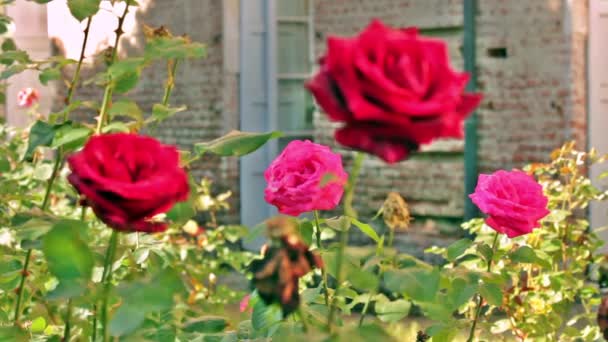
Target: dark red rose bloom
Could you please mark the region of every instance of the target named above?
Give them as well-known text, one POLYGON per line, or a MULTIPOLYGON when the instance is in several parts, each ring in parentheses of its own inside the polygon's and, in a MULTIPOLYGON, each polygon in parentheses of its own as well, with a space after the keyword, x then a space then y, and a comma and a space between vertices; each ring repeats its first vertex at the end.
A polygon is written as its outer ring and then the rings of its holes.
POLYGON ((178 151, 172 146, 163 145, 154 138, 139 135, 119 133, 94 136, 90 138, 83 150, 70 156, 67 161, 72 172, 68 177, 69 181, 85 199, 86 203, 91 206, 97 216, 110 227, 122 231, 160 232, 166 230, 166 223, 150 221, 153 216, 167 211, 177 202, 187 200, 189 193, 189 186, 186 172, 180 167, 178 151))
POLYGON ((387 26, 375 19, 361 34, 351 38, 329 37, 327 43, 328 49, 326 55, 320 59, 320 71, 306 84, 319 105, 331 120, 344 123, 335 133, 335 138, 340 144, 376 155, 391 164, 407 158, 410 152, 418 149, 420 145, 442 137, 462 138, 463 134, 462 125, 464 119, 477 107, 481 100, 481 94, 463 93, 469 78, 468 74, 454 71, 450 65, 447 46, 444 41, 420 36, 416 28, 394 29, 387 26))

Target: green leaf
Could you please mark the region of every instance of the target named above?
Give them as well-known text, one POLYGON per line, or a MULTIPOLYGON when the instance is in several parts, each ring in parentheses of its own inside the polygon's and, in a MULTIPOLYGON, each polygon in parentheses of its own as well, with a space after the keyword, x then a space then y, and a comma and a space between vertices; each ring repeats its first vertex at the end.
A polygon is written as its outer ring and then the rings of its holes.
POLYGON ((207 316, 192 320, 185 323, 182 329, 186 332, 193 333, 193 332, 202 333, 218 333, 223 331, 229 324, 227 320, 223 317, 211 316, 207 316))
POLYGON ((12 326, 2 326, 0 329, 0 341, 24 342, 30 341, 28 334, 19 328, 12 326))
POLYGON ((379 282, 378 277, 374 274, 363 270, 359 268, 353 268, 348 275, 348 279, 355 288, 359 290, 366 291, 374 291, 378 288, 379 282))
POLYGON ((477 246, 477 250, 478 252, 486 262, 490 262, 490 261, 493 257, 493 252, 491 247, 486 244, 482 243, 477 246))
POLYGON ((103 127, 102 132, 105 133, 117 132, 128 133, 130 132, 130 129, 128 125, 122 122, 115 121, 103 127))
POLYGON ((180 277, 174 269, 162 269, 155 277, 148 278, 128 284, 118 289, 118 293, 124 302, 115 313, 109 325, 109 330, 112 336, 123 336, 137 329, 143 322, 143 316, 148 313, 152 312, 156 312, 173 308, 174 296, 184 290, 184 286, 180 277))
POLYGON ((68 0, 68 6, 71 13, 73 17, 80 21, 81 21, 92 15, 96 14, 99 9, 100 4, 101 0, 68 0))
POLYGON ((401 299, 394 301, 380 301, 375 303, 375 311, 379 319, 384 322, 396 322, 402 319, 408 315, 411 307, 411 303, 406 300, 401 299))
POLYGON ((15 224, 16 236, 19 240, 23 241, 28 240, 32 241, 37 240, 44 236, 50 231, 54 224, 55 223, 49 221, 37 218, 32 218, 20 224, 15 224))
POLYGON ((380 238, 374 229, 368 224, 361 222, 354 218, 351 218, 351 220, 352 224, 356 226, 363 233, 369 237, 377 243, 381 242, 380 241, 380 238))
POLYGON ((108 112, 111 118, 118 116, 124 116, 132 118, 139 122, 143 121, 143 115, 142 111, 138 105, 133 101, 128 99, 125 99, 114 102, 108 112))
POLYGON ((50 146, 53 140, 55 134, 55 130, 53 126, 43 121, 37 120, 31 128, 29 133, 29 137, 28 144, 26 152, 24 156, 24 160, 31 161, 34 153, 37 147, 42 146, 50 146))
POLYGON ((36 165, 33 174, 33 178, 37 180, 44 181, 48 180, 51 176, 53 171, 53 165, 46 163, 42 163, 44 164, 40 164, 36 165))
POLYGON ((8 172, 11 170, 11 166, 10 162, 6 156, 4 156, 0 155, 0 173, 8 172))
POLYGON ((260 331, 269 329, 273 326, 281 322, 282 318, 282 314, 281 310, 279 306, 275 304, 271 305, 266 305, 259 297, 253 306, 252 317, 251 317, 253 329, 260 331))
POLYGON ((61 125, 56 131, 54 138, 51 144, 51 148, 56 148, 63 147, 65 151, 73 151, 78 149, 83 146, 93 132, 92 130, 86 127, 74 127, 70 124, 61 125))
POLYGON ((2 42, 1 47, 2 51, 13 51, 17 50, 17 47, 15 42, 14 39, 10 38, 7 38, 2 42))
POLYGON ((82 228, 83 222, 72 220, 62 220, 55 224, 51 230, 44 236, 42 249, 48 264, 49 271, 62 283, 69 287, 76 285, 80 285, 82 292, 86 290, 85 284, 91 277, 94 264, 94 258, 92 253, 87 244, 82 239, 79 232, 82 228))
POLYGON ((152 115, 154 119, 154 120, 159 122, 171 117, 177 113, 187 110, 187 106, 173 107, 169 107, 162 104, 154 104, 152 110, 152 115))
POLYGON ((191 219, 196 213, 196 212, 191 201, 184 202, 179 202, 175 204, 172 208, 166 215, 167 219, 175 223, 184 223, 191 219))
POLYGON ((46 321, 43 317, 38 317, 32 321, 30 328, 31 332, 36 334, 41 333, 45 330, 46 326, 47 326, 46 321))
POLYGON ((124 93, 134 88, 138 83, 141 71, 145 64, 145 60, 142 58, 127 58, 114 63, 108 69, 107 74, 114 86, 114 90, 119 93, 124 93))
POLYGON ((59 69, 55 68, 47 68, 42 71, 39 75, 39 79, 40 81, 43 85, 47 85, 49 81, 53 80, 57 80, 61 78, 61 73, 59 69))
POLYGON ((313 243, 314 227, 313 223, 310 221, 301 221, 299 226, 300 234, 305 243, 310 246, 313 243))
POLYGON ((482 296, 490 305, 497 306, 502 306, 502 299, 503 295, 502 290, 497 284, 491 283, 484 283, 479 287, 479 291, 482 296))
POLYGON ((123 304, 115 313, 112 317, 108 327, 111 335, 116 336, 122 336, 134 331, 144 322, 145 318, 145 313, 134 306, 128 305, 123 304))
POLYGON ((453 243, 449 246, 447 248, 447 260, 451 262, 452 262, 462 255, 468 248, 472 245, 473 241, 469 239, 462 239, 453 243))
POLYGON ((147 59, 173 59, 196 58, 200 58, 205 56, 205 45, 198 43, 193 43, 182 37, 158 37, 147 41, 144 54, 147 59))
POLYGON ((509 257, 513 262, 526 263, 531 263, 536 264, 545 268, 550 268, 551 266, 549 262, 539 257, 536 253, 531 247, 527 246, 521 246, 516 250, 509 255, 509 257))
POLYGON ((261 147, 270 140, 281 137, 284 133, 278 132, 261 133, 243 132, 234 130, 225 135, 210 142, 202 143, 198 143, 194 145, 195 154, 201 156, 205 153, 209 152, 221 156, 241 156, 246 155, 255 151, 261 147))
POLYGON ((440 273, 438 269, 435 268, 431 270, 423 269, 409 269, 387 272, 384 276, 386 287, 393 292, 406 294, 413 300, 419 302, 433 302, 439 290, 440 273))

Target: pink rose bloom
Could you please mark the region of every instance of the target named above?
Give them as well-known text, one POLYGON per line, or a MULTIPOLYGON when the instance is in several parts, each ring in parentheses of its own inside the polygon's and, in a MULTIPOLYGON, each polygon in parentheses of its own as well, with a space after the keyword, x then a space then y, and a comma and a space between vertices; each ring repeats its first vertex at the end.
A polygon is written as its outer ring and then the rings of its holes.
POLYGON ((239 304, 239 310, 242 314, 243 313, 249 308, 250 298, 251 298, 249 294, 246 294, 242 299, 239 304))
POLYGON ((18 106, 23 108, 27 108, 31 107, 34 103, 38 102, 39 98, 39 94, 37 90, 33 88, 29 87, 23 89, 19 91, 18 96, 18 106))
POLYGON ((481 174, 474 193, 470 195, 471 200, 487 215, 486 223, 498 232, 506 234, 510 238, 528 234, 535 228, 539 227, 539 220, 549 214, 547 207, 548 199, 543 193, 542 186, 536 182, 533 177, 521 171, 507 171, 501 170, 489 175, 481 174))
POLYGON ((277 207, 280 213, 295 216, 315 210, 330 210, 337 206, 343 194, 344 188, 348 177, 342 166, 342 159, 340 155, 332 152, 329 147, 307 141, 294 140, 288 144, 281 154, 272 162, 264 174, 267 184, 265 191, 265 201, 277 207))

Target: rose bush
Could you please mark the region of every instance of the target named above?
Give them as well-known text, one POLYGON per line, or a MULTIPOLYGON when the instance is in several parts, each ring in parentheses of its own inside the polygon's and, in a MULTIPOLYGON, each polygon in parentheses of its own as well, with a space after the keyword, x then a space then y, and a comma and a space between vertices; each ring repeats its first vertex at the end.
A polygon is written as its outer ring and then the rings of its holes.
POLYGON ((265 191, 265 198, 267 202, 276 206, 281 213, 294 216, 315 210, 329 210, 335 208, 338 204, 344 191, 347 175, 343 168, 341 155, 331 151, 329 147, 307 141, 294 140, 288 144, 282 152, 269 166, 264 174, 267 184, 265 191))
POLYGON ((117 133, 95 136, 90 139, 81 151, 67 158, 72 173, 67 178, 84 198, 85 201, 102 221, 112 228, 123 231, 160 232, 166 229, 167 223, 151 221, 152 216, 168 211, 176 202, 185 201, 190 193, 186 172, 179 166, 179 154, 174 147, 161 144, 154 138, 132 134, 117 133))
POLYGON ((443 41, 419 35, 417 28, 397 29, 388 27, 376 19, 362 32, 353 38, 328 37, 326 55, 319 60, 320 71, 306 84, 319 105, 331 120, 344 123, 335 133, 336 141, 345 146, 371 153, 391 164, 405 159, 421 145, 443 137, 462 137, 462 122, 481 102, 481 94, 463 92, 469 79, 468 74, 454 71, 450 65, 447 46, 443 41))

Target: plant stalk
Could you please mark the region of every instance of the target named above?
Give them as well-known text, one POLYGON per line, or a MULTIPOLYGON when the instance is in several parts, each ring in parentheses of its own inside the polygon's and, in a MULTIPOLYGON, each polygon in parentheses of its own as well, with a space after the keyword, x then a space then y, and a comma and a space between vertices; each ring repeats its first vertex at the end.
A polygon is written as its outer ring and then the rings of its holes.
POLYGON ((109 342, 108 329, 108 300, 109 294, 111 287, 111 279, 112 267, 113 261, 115 257, 117 246, 118 237, 118 233, 116 230, 112 230, 112 234, 106 252, 103 272, 102 275, 102 283, 104 284, 102 301, 101 312, 101 318, 103 337, 103 342, 109 342))
POLYGON ((168 106, 170 97, 173 89, 175 85, 175 76, 179 60, 177 59, 173 59, 168 61, 168 71, 169 71, 166 83, 166 85, 162 103, 164 106, 168 106))
MULTIPOLYGON (((313 213, 315 221, 315 224, 317 228, 316 233, 316 239, 317 247, 319 250, 322 248, 321 241, 321 228, 320 223, 319 212, 316 210, 314 210, 313 213)), ((329 307, 329 296, 328 285, 327 274, 325 269, 324 266, 321 270, 322 279, 325 305, 329 307)))
POLYGON ((71 335, 71 326, 70 321, 72 314, 72 308, 73 304, 72 303, 72 299, 69 299, 67 305, 67 310, 66 314, 65 321, 64 335, 62 341, 65 342, 69 342, 71 335))
MULTIPOLYGON (((100 134, 107 118, 108 111, 112 97, 114 87, 111 79, 109 79, 104 91, 104 93, 96 130, 96 134, 100 134)), ((111 58, 109 62, 109 67, 116 61, 118 49, 119 42, 121 37, 124 32, 122 27, 125 19, 128 12, 129 6, 129 1, 126 1, 125 9, 121 17, 119 17, 118 24, 116 31, 116 36, 111 58)))
MULTIPOLYGON (((85 57, 85 52, 88 40, 88 37, 92 20, 92 16, 89 16, 87 20, 86 26, 84 30, 84 37, 82 45, 79 60, 76 69, 69 87, 67 95, 65 100, 65 104, 67 105, 71 104, 74 92, 77 84, 80 77, 81 68, 85 57)), ((67 121, 69 113, 67 110, 63 119, 67 121)))
POLYGON ((21 312, 21 306, 23 298, 25 280, 28 275, 28 270, 29 264, 31 259, 32 249, 28 249, 25 258, 25 260, 18 289, 17 299, 15 307, 14 320, 14 325, 18 325, 21 312))
MULTIPOLYGON (((481 312, 482 308, 483 298, 480 293, 478 296, 478 301, 474 319, 471 328, 467 342, 472 342, 474 338, 477 323, 479 319, 481 312)), ((500 233, 496 232, 494 238, 492 246, 492 252, 490 258, 488 261, 486 272, 491 272, 493 258, 497 245, 499 234, 500 233)))

